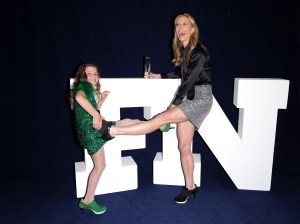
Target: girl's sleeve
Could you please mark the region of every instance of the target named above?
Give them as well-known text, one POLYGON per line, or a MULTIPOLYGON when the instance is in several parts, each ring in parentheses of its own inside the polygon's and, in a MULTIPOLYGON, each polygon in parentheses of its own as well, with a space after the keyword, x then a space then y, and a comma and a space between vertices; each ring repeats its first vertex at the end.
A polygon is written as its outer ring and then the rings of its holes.
POLYGON ((90 83, 86 82, 81 82, 83 83, 79 83, 77 87, 76 87, 74 91, 74 95, 76 95, 76 93, 80 90, 84 92, 87 98, 90 98, 88 97, 93 96, 93 87, 90 83))

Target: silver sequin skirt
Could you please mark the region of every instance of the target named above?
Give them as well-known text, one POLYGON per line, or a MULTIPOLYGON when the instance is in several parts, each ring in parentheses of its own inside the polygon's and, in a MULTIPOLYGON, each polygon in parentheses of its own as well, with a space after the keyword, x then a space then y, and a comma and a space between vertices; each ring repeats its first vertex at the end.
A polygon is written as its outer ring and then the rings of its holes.
POLYGON ((212 86, 210 85, 203 85, 199 86, 195 86, 195 96, 193 100, 184 99, 181 104, 180 103, 177 107, 182 110, 189 120, 196 128, 197 129, 199 129, 202 123, 210 111, 212 106, 213 99, 212 92, 212 86))

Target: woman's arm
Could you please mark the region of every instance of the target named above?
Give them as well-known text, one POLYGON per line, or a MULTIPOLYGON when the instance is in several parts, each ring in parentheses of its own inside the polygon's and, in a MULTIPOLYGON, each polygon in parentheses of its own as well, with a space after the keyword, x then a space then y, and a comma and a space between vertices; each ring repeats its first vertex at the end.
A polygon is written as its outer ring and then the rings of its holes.
POLYGON ((151 73, 150 74, 146 74, 145 73, 144 78, 149 79, 160 79, 161 78, 161 74, 151 73))
POLYGON ((76 102, 85 110, 93 117, 93 127, 96 129, 100 129, 102 126, 102 119, 101 115, 93 106, 87 99, 85 94, 82 90, 78 90, 75 96, 75 98, 76 102))
POLYGON ((188 91, 192 88, 195 83, 196 80, 200 73, 203 68, 205 61, 205 55, 198 51, 193 53, 192 53, 187 69, 187 71, 184 78, 179 87, 175 97, 172 103, 172 104, 177 105, 179 105, 187 94, 188 91))
POLYGON ((181 78, 181 70, 180 66, 176 66, 174 72, 162 73, 157 74, 155 73, 145 74, 144 78, 149 79, 168 79, 166 78, 173 79, 177 79, 181 78))

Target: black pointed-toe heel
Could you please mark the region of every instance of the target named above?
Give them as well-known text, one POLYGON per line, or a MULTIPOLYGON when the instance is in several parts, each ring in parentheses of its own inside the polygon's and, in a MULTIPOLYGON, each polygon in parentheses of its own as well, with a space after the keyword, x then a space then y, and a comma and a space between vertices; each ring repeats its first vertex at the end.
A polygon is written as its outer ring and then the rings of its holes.
POLYGON ((195 188, 191 190, 187 190, 189 189, 185 187, 184 186, 180 194, 174 198, 174 200, 176 203, 183 204, 187 202, 188 198, 192 195, 194 195, 194 199, 195 198, 197 191, 198 193, 198 188, 196 184, 195 183, 195 188))
POLYGON ((112 122, 109 122, 105 120, 102 121, 102 126, 100 130, 99 130, 102 136, 102 140, 103 138, 106 142, 107 141, 111 140, 116 137, 112 137, 110 133, 110 129, 112 125, 112 122))

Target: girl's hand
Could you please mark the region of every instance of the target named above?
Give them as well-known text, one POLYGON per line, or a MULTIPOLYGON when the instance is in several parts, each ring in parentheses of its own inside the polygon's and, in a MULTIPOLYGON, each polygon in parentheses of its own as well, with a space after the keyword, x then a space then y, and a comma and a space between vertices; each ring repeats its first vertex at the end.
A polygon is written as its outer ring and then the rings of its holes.
POLYGON ((106 99, 108 95, 110 92, 111 91, 105 91, 101 94, 101 98, 100 101, 98 103, 98 108, 100 111, 100 107, 101 109, 103 103, 106 99))
POLYGON ((99 114, 95 116, 93 116, 93 128, 98 129, 96 130, 100 130, 102 126, 102 116, 99 114))
POLYGON ((109 95, 110 91, 104 91, 102 94, 102 98, 105 98, 109 95))
POLYGON ((161 75, 159 74, 153 73, 147 74, 149 73, 145 73, 144 76, 145 79, 160 79, 161 77, 161 75))

